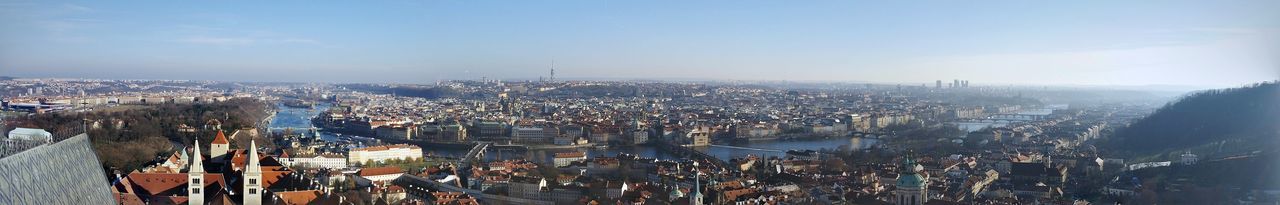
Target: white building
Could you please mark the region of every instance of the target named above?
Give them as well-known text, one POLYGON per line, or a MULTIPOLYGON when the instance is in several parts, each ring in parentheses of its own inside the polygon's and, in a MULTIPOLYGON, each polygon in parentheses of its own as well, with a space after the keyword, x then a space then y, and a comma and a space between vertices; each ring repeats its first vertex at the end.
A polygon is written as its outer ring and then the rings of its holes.
POLYGON ((571 145, 575 144, 577 138, 571 135, 558 135, 554 137, 553 142, 556 145, 571 145))
POLYGON ((564 167, 574 162, 586 160, 586 152, 565 152, 563 153, 556 153, 553 161, 555 167, 564 167))
POLYGON ((552 137, 557 131, 538 126, 517 126, 512 129, 512 140, 519 142, 540 143, 544 143, 549 142, 552 137))
POLYGON ((9 139, 21 140, 34 141, 38 141, 47 143, 51 142, 53 137, 51 133, 42 129, 26 128, 16 128, 8 133, 9 139))
POLYGON ((383 162, 392 159, 419 159, 423 157, 423 152, 421 148, 417 146, 405 144, 397 144, 393 145, 377 146, 372 147, 358 148, 350 150, 348 154, 348 164, 364 163, 368 161, 372 161, 383 162))
POLYGON ((1198 161, 1198 156, 1187 151, 1188 152, 1183 152, 1185 153, 1181 155, 1181 161, 1183 165, 1193 165, 1197 163, 1198 161))
POLYGON ((639 129, 637 130, 633 130, 630 134, 631 143, 634 144, 641 144, 648 143, 649 141, 648 137, 649 134, 647 130, 639 129))
POLYGON ((216 135, 214 140, 210 144, 210 160, 217 162, 223 160, 226 155, 230 150, 229 146, 229 142, 225 136, 222 130, 219 129, 216 135))
POLYGON ((340 155, 311 155, 291 156, 281 157, 280 162, 285 166, 293 168, 297 167, 308 168, 319 168, 340 169, 347 168, 348 166, 347 158, 340 155))

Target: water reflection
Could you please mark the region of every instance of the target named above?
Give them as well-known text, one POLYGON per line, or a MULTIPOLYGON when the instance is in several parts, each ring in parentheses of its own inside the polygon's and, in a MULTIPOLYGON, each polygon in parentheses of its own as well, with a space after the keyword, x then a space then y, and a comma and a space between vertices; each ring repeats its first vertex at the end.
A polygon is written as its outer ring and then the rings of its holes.
MULTIPOLYGON (((851 147, 855 149, 867 149, 879 143, 879 139, 834 137, 832 138, 804 140, 758 141, 722 146, 699 147, 695 149, 725 160, 748 155, 783 157, 786 150, 847 150, 851 147)), ((638 146, 612 146, 607 148, 593 147, 526 151, 518 150, 491 149, 485 156, 488 160, 511 159, 523 159, 538 162, 551 163, 555 153, 581 151, 592 157, 601 156, 616 156, 620 153, 632 154, 644 158, 667 159, 675 159, 679 157, 660 151, 657 147, 642 145, 638 146)), ((330 105, 323 103, 318 103, 313 109, 288 107, 281 104, 277 104, 279 111, 271 121, 270 128, 277 131, 291 128, 296 132, 304 132, 308 135, 318 134, 322 140, 333 142, 345 136, 323 131, 316 133, 310 133, 311 124, 310 119, 328 109, 330 105)), ((436 156, 457 157, 466 153, 467 149, 440 147, 423 147, 425 154, 436 156)))

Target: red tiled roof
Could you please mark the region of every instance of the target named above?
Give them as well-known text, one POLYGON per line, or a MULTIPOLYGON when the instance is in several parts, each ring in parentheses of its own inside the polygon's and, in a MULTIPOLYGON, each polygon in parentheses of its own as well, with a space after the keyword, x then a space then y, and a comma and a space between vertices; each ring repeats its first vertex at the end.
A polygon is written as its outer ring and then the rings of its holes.
POLYGON ((361 176, 372 176, 392 174, 399 174, 405 172, 399 167, 391 166, 389 167, 385 167, 365 168, 360 170, 358 174, 361 176))
POLYGON ((745 188, 743 189, 729 190, 724 192, 725 198, 731 200, 735 200, 741 196, 749 194, 754 193, 754 190, 745 188))
POLYGON ((377 146, 351 149, 353 150, 350 151, 380 151, 392 149, 406 148, 409 149, 421 149, 420 147, 412 145, 404 144, 393 144, 391 145, 377 146))
POLYGON ((234 205, 234 203, 228 194, 219 194, 210 201, 205 204, 214 205, 234 205))
POLYGON ((562 152, 560 153, 555 153, 555 158, 579 158, 584 157, 586 153, 584 152, 562 152))
POLYGON ((177 173, 130 173, 126 179, 130 181, 134 191, 139 191, 136 194, 151 196, 152 195, 164 195, 174 192, 178 192, 183 188, 187 181, 187 174, 177 173))
POLYGON ((275 194, 279 199, 278 203, 283 204, 296 205, 300 205, 313 204, 316 200, 320 199, 323 193, 317 190, 307 190, 303 191, 295 191, 275 192, 275 194))
POLYGON ((222 130, 218 130, 218 131, 215 138, 211 143, 212 144, 229 144, 229 143, 222 130))
MULTIPOLYGON (((285 169, 276 157, 266 155, 262 153, 258 153, 259 159, 259 165, 263 171, 276 171, 285 170, 285 169)), ((246 165, 248 154, 246 150, 240 149, 231 150, 231 165, 234 170, 242 170, 246 165)))
POLYGON ((264 169, 262 172, 263 185, 268 188, 272 187, 278 182, 289 176, 285 176, 293 171, 269 171, 264 169))
MULTIPOLYGON (((116 187, 117 191, 124 189, 121 193, 149 196, 157 196, 170 195, 184 190, 188 182, 188 173, 144 173, 136 172, 129 175, 116 187)), ((224 187, 222 174, 204 174, 203 187, 208 187, 215 184, 224 187)))

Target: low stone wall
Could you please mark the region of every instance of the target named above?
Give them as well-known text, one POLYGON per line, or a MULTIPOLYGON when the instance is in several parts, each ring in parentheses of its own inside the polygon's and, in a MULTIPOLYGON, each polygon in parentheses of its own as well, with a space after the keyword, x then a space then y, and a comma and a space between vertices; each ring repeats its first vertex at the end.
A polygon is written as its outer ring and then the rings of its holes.
POLYGON ((0 204, 115 204, 106 177, 86 135, 81 134, 56 143, 35 147, 0 159, 0 204))

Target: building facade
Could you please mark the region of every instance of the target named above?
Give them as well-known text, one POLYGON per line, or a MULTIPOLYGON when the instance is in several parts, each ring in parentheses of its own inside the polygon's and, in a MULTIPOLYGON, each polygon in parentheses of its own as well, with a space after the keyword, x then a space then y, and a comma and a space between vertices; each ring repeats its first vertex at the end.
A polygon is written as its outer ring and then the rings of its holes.
POLYGON ((353 149, 349 151, 347 161, 349 165, 360 163, 365 163, 370 161, 383 162, 392 159, 419 159, 423 157, 423 153, 421 148, 417 146, 405 144, 395 144, 393 145, 378 146, 353 149))

